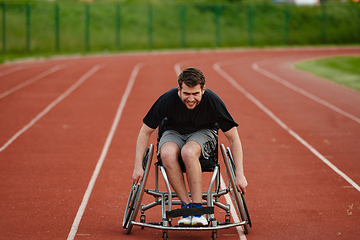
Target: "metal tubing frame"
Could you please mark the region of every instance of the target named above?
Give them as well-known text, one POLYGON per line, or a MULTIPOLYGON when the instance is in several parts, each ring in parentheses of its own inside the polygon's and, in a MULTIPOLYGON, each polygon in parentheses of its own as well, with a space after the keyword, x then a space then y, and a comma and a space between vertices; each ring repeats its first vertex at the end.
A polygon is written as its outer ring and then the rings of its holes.
POLYGON ((138 225, 138 226, 154 228, 166 230, 179 230, 192 231, 190 230, 197 231, 204 231, 213 230, 226 229, 228 228, 240 226, 246 224, 246 222, 245 221, 234 223, 230 223, 222 225, 207 227, 180 227, 164 226, 147 223, 144 223, 132 221, 133 226, 134 225, 138 225))
MULTIPOLYGON (((170 186, 164 166, 160 166, 160 169, 165 182, 165 185, 167 189, 167 192, 160 192, 158 184, 158 176, 159 166, 157 162, 155 164, 156 169, 155 172, 155 190, 149 189, 145 189, 145 193, 154 197, 155 198, 154 202, 142 206, 140 210, 144 211, 148 210, 156 206, 163 204, 161 199, 165 200, 164 204, 168 206, 170 201, 170 206, 167 211, 172 211, 172 205, 181 205, 181 200, 172 200, 172 198, 177 196, 176 193, 172 192, 170 186)), ((229 206, 222 203, 218 202, 218 198, 230 192, 226 189, 225 189, 214 192, 213 193, 212 189, 215 183, 215 189, 219 188, 218 187, 218 182, 217 180, 220 176, 219 168, 217 165, 214 170, 208 191, 202 194, 202 198, 204 199, 203 204, 207 204, 207 206, 211 207, 216 206, 226 211, 230 210, 229 206), (216 198, 215 200, 212 198, 216 198)), ((164 210, 165 214, 166 216, 166 210, 164 210)))
MULTIPOLYGON (((172 226, 171 223, 172 218, 166 218, 166 205, 168 205, 168 211, 172 211, 172 205, 181 205, 181 200, 173 200, 173 198, 177 196, 175 192, 171 192, 170 184, 164 167, 160 165, 157 161, 155 164, 155 189, 145 189, 144 193, 151 195, 155 198, 155 201, 149 204, 145 205, 142 204, 140 208, 143 213, 147 210, 159 205, 161 205, 162 217, 162 221, 158 223, 145 223, 133 221, 131 223, 138 226, 154 228, 161 229, 165 232, 168 230, 193 230, 197 231, 206 230, 211 230, 215 232, 220 229, 224 229, 239 226, 245 225, 247 221, 242 221, 235 223, 219 223, 215 218, 215 214, 209 214, 208 219, 211 223, 211 226, 205 227, 186 227, 172 226), (166 191, 162 192, 159 191, 159 167, 162 174, 164 180, 166 191)), ((219 165, 216 165, 212 174, 211 180, 209 185, 208 192, 202 192, 203 204, 207 204, 208 207, 213 207, 215 206, 226 211, 228 213, 230 212, 230 208, 229 204, 224 204, 218 201, 219 197, 229 193, 231 189, 219 189, 220 171, 219 165), (215 191, 212 190, 215 185, 215 191)), ((189 193, 190 197, 192 195, 189 193)))
MULTIPOLYGON (((144 212, 156 206, 161 205, 162 207, 162 218, 165 219, 166 217, 166 212, 165 205, 168 205, 168 211, 172 211, 172 205, 181 205, 181 200, 173 200, 173 197, 177 197, 176 193, 171 191, 170 184, 164 167, 157 164, 159 163, 155 163, 156 170, 155 173, 155 190, 150 189, 146 189, 145 193, 154 197, 155 198, 154 202, 150 203, 146 205, 142 205, 141 210, 144 212), (167 192, 160 192, 158 184, 158 175, 159 167, 165 182, 167 192)), ((220 177, 219 166, 216 166, 214 169, 208 190, 207 192, 203 192, 202 197, 204 200, 202 203, 210 207, 216 206, 228 212, 230 210, 229 206, 222 203, 218 202, 218 198, 230 192, 226 189, 215 191, 211 191, 215 183, 215 189, 218 189, 218 183, 217 179, 220 177)), ((214 218, 214 214, 210 214, 210 219, 214 218)))
MULTIPOLYGON (((219 166, 215 166, 214 170, 210 183, 207 194, 207 206, 209 207, 213 207, 213 198, 212 189, 216 180, 216 178, 219 173, 219 166)), ((212 226, 217 226, 218 224, 215 218, 214 217, 214 213, 210 214, 209 213, 209 218, 211 222, 212 226)))
MULTIPOLYGON (((162 166, 160 166, 160 169, 162 173, 165 183, 168 192, 167 196, 168 200, 168 211, 171 211, 172 209, 172 194, 168 178, 164 167, 162 166)), ((167 217, 166 219, 165 199, 165 197, 163 197, 161 198, 162 204, 162 220, 164 225, 162 226, 166 226, 167 222, 166 221, 167 217)))

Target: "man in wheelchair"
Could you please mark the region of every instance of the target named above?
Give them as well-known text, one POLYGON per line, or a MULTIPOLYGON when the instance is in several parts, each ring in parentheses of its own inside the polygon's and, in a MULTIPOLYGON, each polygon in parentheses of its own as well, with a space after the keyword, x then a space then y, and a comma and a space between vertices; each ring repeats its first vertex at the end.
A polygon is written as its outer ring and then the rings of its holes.
MULTIPOLYGON (((137 139, 135 161, 135 165, 133 173, 133 180, 140 185, 144 174, 142 166, 142 160, 149 143, 150 136, 157 127, 163 123, 163 133, 159 142, 158 150, 163 164, 165 168, 171 185, 181 202, 181 208, 197 208, 202 207, 202 170, 199 158, 209 159, 211 152, 215 151, 217 147, 217 135, 219 127, 222 130, 229 141, 234 160, 236 172, 236 185, 240 193, 245 193, 247 184, 243 169, 243 158, 241 142, 237 130, 238 125, 233 119, 227 110, 226 106, 216 94, 210 90, 205 88, 205 77, 199 69, 193 68, 186 68, 178 77, 178 87, 170 90, 158 98, 145 117, 137 139), (187 179, 191 196, 191 200, 185 184, 183 172, 186 172, 187 179), (183 169, 178 159, 182 159, 185 169, 183 169)), ((182 216, 178 222, 179 226, 208 226, 207 219, 202 215, 197 216, 182 216)))

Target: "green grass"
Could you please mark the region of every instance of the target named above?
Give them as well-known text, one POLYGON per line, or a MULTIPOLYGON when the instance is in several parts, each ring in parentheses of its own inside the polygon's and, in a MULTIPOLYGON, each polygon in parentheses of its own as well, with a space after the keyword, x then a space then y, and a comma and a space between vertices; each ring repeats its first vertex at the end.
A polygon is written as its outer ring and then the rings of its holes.
POLYGON ((312 73, 318 76, 329 80, 337 83, 360 91, 360 57, 350 56, 338 56, 340 57, 335 57, 313 60, 299 63, 295 65, 296 68, 302 70, 312 73))
POLYGON ((85 2, 81 0, 7 0, 0 4, 0 63, 18 58, 58 55, 106 53, 137 51, 187 49, 204 49, 250 47, 297 46, 341 45, 360 45, 360 9, 357 4, 347 4, 328 1, 324 7, 316 6, 301 6, 281 4, 276 4, 263 0, 233 0, 229 1, 215 0, 171 0, 95 0, 91 2, 85 2))

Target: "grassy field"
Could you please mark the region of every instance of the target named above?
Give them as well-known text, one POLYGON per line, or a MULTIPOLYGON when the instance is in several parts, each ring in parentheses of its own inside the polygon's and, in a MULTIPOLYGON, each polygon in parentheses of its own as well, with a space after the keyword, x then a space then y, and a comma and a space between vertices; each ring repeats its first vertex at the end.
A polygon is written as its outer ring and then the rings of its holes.
POLYGON ((292 46, 347 45, 360 44, 360 6, 355 4, 329 1, 325 4, 313 6, 297 6, 293 4, 275 4, 268 1, 248 1, 239 3, 216 0, 205 2, 182 0, 167 1, 163 0, 131 0, 126 1, 114 0, 96 0, 92 1, 66 0, 50 1, 46 0, 16 0, 0 2, 0 62, 14 57, 62 54, 80 54, 171 49, 203 49, 247 47, 292 46))
POLYGON ((337 83, 360 91, 360 57, 344 56, 339 56, 341 57, 336 57, 320 59, 309 61, 299 63, 295 65, 296 68, 302 70, 309 72, 318 76, 329 80, 337 83))

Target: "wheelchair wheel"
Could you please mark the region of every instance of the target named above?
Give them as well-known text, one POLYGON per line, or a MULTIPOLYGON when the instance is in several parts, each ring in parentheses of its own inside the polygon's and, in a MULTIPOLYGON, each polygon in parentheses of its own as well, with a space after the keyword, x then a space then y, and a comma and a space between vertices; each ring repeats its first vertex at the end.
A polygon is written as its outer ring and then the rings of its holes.
POLYGON ((251 227, 251 223, 250 218, 245 201, 243 194, 239 192, 236 186, 235 181, 235 167, 233 159, 231 152, 229 148, 225 149, 224 145, 221 145, 221 149, 225 164, 228 180, 227 182, 229 190, 230 190, 230 194, 235 205, 235 207, 240 218, 240 221, 244 221, 247 222, 243 226, 244 233, 247 234, 249 231, 249 227, 251 227))
POLYGON ((135 203, 139 193, 140 186, 137 184, 136 184, 133 182, 130 192, 124 216, 123 221, 123 228, 127 228, 128 226, 130 216, 133 214, 135 203))
POLYGON ((129 234, 131 230, 133 225, 131 222, 135 220, 137 215, 140 208, 140 204, 143 196, 145 187, 149 173, 149 168, 151 163, 153 150, 153 145, 151 144, 147 150, 144 156, 143 160, 143 164, 144 174, 143 179, 140 185, 136 184, 133 182, 130 192, 125 211, 123 222, 123 228, 126 228, 126 234, 129 234))

